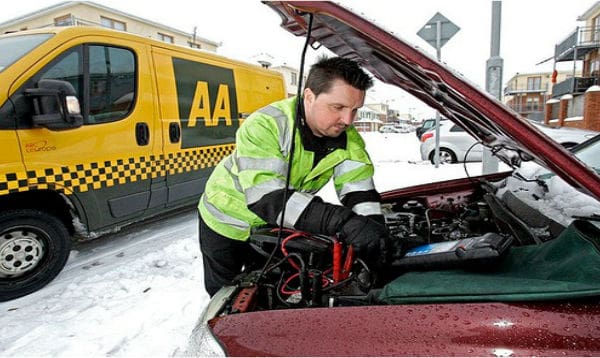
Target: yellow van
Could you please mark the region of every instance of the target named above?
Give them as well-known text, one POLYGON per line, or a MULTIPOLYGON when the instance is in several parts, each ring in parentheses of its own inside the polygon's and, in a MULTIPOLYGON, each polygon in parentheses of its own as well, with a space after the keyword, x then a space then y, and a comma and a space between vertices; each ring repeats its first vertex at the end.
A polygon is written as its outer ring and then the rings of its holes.
POLYGON ((133 222, 196 203, 214 166, 233 150, 235 132, 243 118, 258 108, 286 96, 282 74, 197 50, 172 45, 122 32, 93 27, 61 27, 18 32, 0 36, 0 302, 31 293, 51 281, 65 265, 73 238, 93 238, 133 222))

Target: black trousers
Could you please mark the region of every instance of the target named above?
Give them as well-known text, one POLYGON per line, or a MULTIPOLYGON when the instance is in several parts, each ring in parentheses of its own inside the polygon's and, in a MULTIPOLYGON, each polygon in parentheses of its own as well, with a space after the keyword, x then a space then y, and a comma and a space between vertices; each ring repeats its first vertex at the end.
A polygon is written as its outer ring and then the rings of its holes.
POLYGON ((199 241, 203 259, 204 277, 205 289, 211 297, 222 287, 230 284, 235 277, 240 274, 244 266, 256 265, 262 261, 264 263, 265 259, 261 256, 252 248, 248 242, 231 239, 221 235, 210 229, 199 214, 199 241))

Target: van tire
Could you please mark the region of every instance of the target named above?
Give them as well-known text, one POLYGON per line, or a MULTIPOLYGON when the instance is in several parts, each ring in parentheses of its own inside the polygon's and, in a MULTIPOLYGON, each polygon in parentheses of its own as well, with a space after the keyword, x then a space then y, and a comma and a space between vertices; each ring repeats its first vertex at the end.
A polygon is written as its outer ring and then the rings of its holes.
POLYGON ((69 255, 71 244, 70 236, 65 226, 57 217, 38 210, 23 209, 8 211, 0 214, 0 301, 6 301, 26 295, 38 290, 53 280, 64 267, 69 255))

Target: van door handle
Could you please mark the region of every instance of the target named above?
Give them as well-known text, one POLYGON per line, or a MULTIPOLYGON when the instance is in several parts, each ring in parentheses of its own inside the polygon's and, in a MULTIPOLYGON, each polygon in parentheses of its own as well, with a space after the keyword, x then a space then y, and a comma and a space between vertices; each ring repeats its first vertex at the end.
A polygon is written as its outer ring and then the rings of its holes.
POLYGON ((180 139, 181 135, 181 132, 180 127, 178 123, 172 122, 169 126, 169 134, 170 142, 173 143, 178 143, 180 139))
POLYGON ((148 125, 146 123, 142 122, 140 123, 136 123, 136 139, 137 143, 139 146, 143 146, 148 145, 150 136, 149 129, 148 125))

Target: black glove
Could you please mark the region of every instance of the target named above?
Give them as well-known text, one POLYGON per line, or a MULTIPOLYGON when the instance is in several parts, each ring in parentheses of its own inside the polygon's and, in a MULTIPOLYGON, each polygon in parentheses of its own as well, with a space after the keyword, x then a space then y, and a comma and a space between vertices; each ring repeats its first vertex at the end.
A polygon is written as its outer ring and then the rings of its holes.
POLYGON ((341 239, 347 244, 352 245, 358 257, 364 258, 369 266, 374 265, 377 267, 384 267, 388 260, 388 251, 389 235, 385 226, 363 215, 354 215, 345 222, 342 226, 340 232, 341 239))

